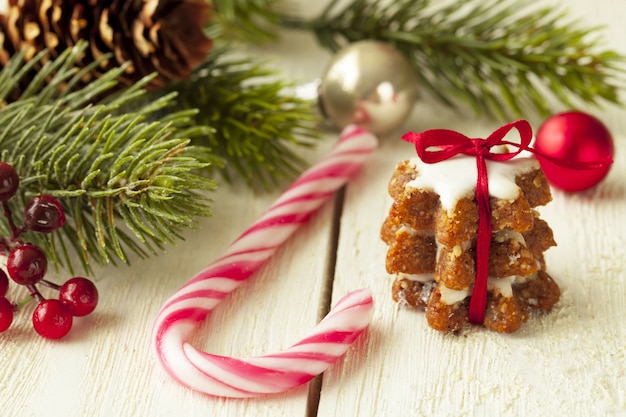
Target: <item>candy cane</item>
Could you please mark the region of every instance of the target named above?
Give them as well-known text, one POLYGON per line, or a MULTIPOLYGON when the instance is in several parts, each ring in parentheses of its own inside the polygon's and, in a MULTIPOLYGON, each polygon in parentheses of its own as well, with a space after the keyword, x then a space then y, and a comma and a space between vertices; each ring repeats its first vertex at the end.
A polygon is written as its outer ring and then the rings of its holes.
POLYGON ((298 178, 256 222, 228 247, 225 254, 207 266, 174 294, 163 306, 157 316, 153 329, 152 342, 161 365, 178 382, 200 392, 221 397, 249 397, 282 392, 304 383, 326 370, 333 362, 344 354, 353 342, 368 325, 372 302, 370 291, 366 289, 356 290, 346 295, 308 335, 284 351, 253 358, 240 359, 210 354, 196 349, 186 341, 192 330, 232 291, 259 269, 291 235, 302 224, 361 167, 377 145, 377 139, 372 134, 358 127, 350 126, 343 130, 339 140, 328 155, 298 178))

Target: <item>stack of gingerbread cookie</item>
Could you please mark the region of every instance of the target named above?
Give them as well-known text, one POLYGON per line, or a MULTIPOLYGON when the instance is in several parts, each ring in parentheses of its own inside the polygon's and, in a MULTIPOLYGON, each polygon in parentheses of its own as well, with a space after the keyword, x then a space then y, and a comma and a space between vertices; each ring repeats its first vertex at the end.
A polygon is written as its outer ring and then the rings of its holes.
MULTIPOLYGON (((394 200, 381 230, 381 237, 388 246, 386 261, 387 271, 395 276, 392 291, 393 300, 404 305, 425 309, 428 323, 432 328, 447 332, 458 331, 468 324, 468 308, 475 279, 475 249, 479 218, 479 212, 475 197, 476 173, 475 157, 457 156, 448 160, 433 164, 425 164, 417 157, 398 164, 387 189, 394 200)), ((531 309, 549 311, 560 297, 559 287, 546 272, 544 253, 548 248, 555 245, 551 229, 534 208, 547 203, 551 200, 550 188, 536 160, 532 158, 516 158, 508 162, 487 161, 492 222, 487 303, 483 325, 500 332, 510 333, 516 331, 528 319, 531 309)))

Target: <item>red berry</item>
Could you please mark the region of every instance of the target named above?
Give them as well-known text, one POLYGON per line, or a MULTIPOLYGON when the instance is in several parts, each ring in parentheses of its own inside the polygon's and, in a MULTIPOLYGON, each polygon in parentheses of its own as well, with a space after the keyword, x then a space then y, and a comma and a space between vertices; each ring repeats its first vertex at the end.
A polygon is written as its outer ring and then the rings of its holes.
POLYGON ((88 279, 81 277, 75 277, 64 283, 59 292, 59 300, 66 306, 73 316, 84 316, 89 314, 96 308, 98 301, 98 292, 96 286, 88 279))
POLYGON ((53 299, 48 299, 40 302, 34 310, 32 318, 33 326, 36 332, 44 338, 53 339, 58 339, 66 335, 71 329, 73 320, 70 311, 59 300, 53 299))
POLYGON ((8 201, 16 192, 19 186, 19 176, 16 171, 14 167, 4 162, 0 162, 0 201, 3 202, 8 201))
POLYGON ((48 233, 52 232, 65 225, 65 215, 62 207, 58 200, 49 195, 39 195, 31 199, 25 208, 24 221, 26 228, 37 232, 48 233))
POLYGON ((13 319, 13 307, 11 303, 4 297, 0 297, 0 332, 3 332, 9 328, 12 323, 13 319))
POLYGON ((4 297, 6 294, 8 290, 9 282, 7 274, 2 270, 0 268, 0 297, 4 297))
POLYGON ((14 248, 10 253, 7 259, 7 270, 11 278, 17 283, 23 285, 31 285, 35 284, 43 278, 47 269, 47 259, 43 251, 34 245, 27 243, 14 248))

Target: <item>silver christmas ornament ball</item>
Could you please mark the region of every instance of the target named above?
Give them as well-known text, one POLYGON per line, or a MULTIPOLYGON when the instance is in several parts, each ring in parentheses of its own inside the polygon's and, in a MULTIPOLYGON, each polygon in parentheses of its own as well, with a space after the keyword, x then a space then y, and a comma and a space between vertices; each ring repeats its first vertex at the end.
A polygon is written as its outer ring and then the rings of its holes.
POLYGON ((350 124, 356 124, 377 135, 384 135, 401 126, 411 112, 417 97, 417 78, 409 62, 400 52, 383 42, 366 40, 353 43, 337 53, 327 68, 319 86, 319 102, 322 112, 342 128, 350 124))

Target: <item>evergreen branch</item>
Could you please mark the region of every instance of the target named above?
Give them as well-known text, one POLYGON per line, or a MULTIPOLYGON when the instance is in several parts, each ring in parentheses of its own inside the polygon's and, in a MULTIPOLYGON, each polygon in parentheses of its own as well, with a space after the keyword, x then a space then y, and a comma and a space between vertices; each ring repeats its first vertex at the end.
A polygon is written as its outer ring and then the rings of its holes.
POLYGON ((231 41, 237 41, 256 44, 276 40, 277 36, 275 29, 279 21, 277 11, 287 9, 289 4, 282 0, 210 0, 215 10, 212 20, 212 28, 211 39, 221 39, 231 41))
MULTIPOLYGON (((28 89, 18 99, 0 108, 0 159, 16 167, 21 179, 19 196, 10 201, 14 212, 19 214, 33 195, 45 193, 55 196, 63 205, 68 221, 64 227, 49 236, 30 232, 27 238, 44 249, 53 262, 73 268, 71 250, 76 251, 84 268, 89 270, 94 260, 98 263, 128 261, 128 251, 146 256, 181 238, 181 230, 194 226, 196 217, 210 215, 210 201, 203 191, 215 189, 215 182, 198 173, 219 160, 205 148, 190 146, 191 133, 206 133, 194 126, 195 111, 170 111, 159 119, 159 113, 172 106, 175 95, 171 94, 151 103, 141 88, 150 80, 144 79, 132 88, 120 91, 98 104, 86 105, 95 97, 115 86, 117 78, 124 68, 113 69, 80 89, 72 88, 85 73, 72 65, 88 44, 82 42, 43 66, 37 77, 46 83, 42 89, 28 89)), ((5 99, 18 84, 24 68, 34 62, 25 63, 19 54, 0 73, 0 80, 5 80, 0 97, 5 99)), ((6 225, 1 224, 2 232, 7 232, 6 225)))
POLYGON ((545 117, 552 112, 550 102, 553 98, 570 107, 576 107, 575 100, 596 105, 602 102, 619 103, 618 89, 623 86, 623 67, 624 57, 613 51, 602 49, 600 40, 593 37, 599 28, 581 28, 580 22, 570 20, 566 14, 550 8, 523 10, 519 2, 507 1, 468 0, 443 6, 433 6, 430 0, 353 0, 341 9, 333 2, 314 20, 306 21, 286 16, 282 22, 284 26, 314 31, 321 45, 335 52, 347 43, 365 39, 377 39, 393 45, 408 57, 422 86, 442 102, 454 108, 459 101, 469 104, 476 113, 507 119, 513 117, 524 117, 528 108, 545 117))
POLYGON ((207 61, 197 68, 190 80, 172 85, 171 89, 177 91, 179 108, 194 108, 199 110, 194 118, 196 125, 211 128, 204 137, 195 139, 194 143, 200 146, 206 146, 227 162, 226 167, 218 172, 227 180, 241 179, 251 187, 262 187, 267 190, 279 184, 281 180, 291 179, 304 168, 305 162, 295 151, 295 147, 311 147, 319 134, 315 124, 319 121, 314 108, 314 103, 284 93, 290 84, 276 79, 277 72, 263 68, 247 59, 240 60, 225 58, 225 47, 215 47, 207 61))

